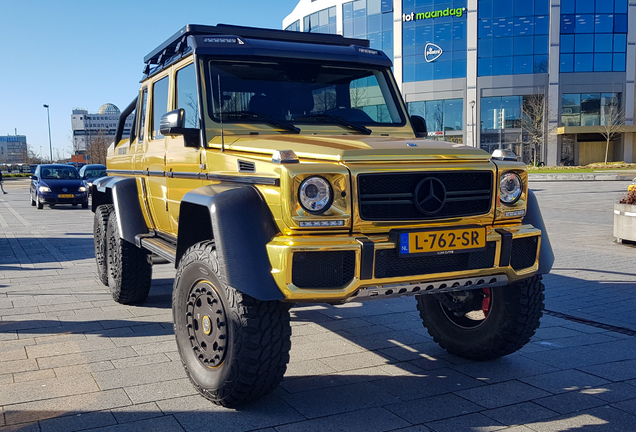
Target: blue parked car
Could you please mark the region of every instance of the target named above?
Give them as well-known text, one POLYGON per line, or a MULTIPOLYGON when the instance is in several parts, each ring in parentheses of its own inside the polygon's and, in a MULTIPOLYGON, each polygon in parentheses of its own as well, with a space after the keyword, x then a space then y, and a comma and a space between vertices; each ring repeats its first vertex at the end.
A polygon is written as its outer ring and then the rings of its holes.
POLYGON ((89 194, 93 183, 96 179, 107 176, 107 168, 105 165, 97 164, 84 165, 84 166, 80 168, 79 172, 81 179, 85 181, 89 194))
POLYGON ((76 168, 70 165, 56 164, 39 165, 31 177, 30 197, 32 206, 37 206, 38 209, 42 209, 44 204, 52 206, 63 204, 70 204, 74 206, 81 204, 82 208, 88 208, 88 189, 85 183, 81 178, 76 168))

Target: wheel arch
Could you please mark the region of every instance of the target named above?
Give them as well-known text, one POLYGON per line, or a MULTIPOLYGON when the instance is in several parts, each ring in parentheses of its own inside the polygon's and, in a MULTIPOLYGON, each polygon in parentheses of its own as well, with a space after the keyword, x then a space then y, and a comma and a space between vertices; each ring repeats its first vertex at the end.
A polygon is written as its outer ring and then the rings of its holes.
POLYGON ((92 196, 92 203, 91 208, 94 213, 98 205, 107 204, 113 204, 119 228, 119 235, 123 239, 140 247, 135 237, 149 232, 139 200, 139 195, 137 185, 137 179, 133 177, 119 177, 105 177, 98 179, 94 182, 91 190, 92 196))
POLYGON ((187 193, 182 200, 180 207, 175 265, 178 266, 186 250, 191 246, 199 242, 214 239, 219 265, 219 273, 224 283, 259 300, 280 300, 284 298, 271 275, 271 266, 265 245, 279 232, 268 206, 259 191, 254 186, 223 184, 204 186, 187 193))
POLYGON ((527 205, 526 214, 523 219, 523 224, 530 224, 536 228, 541 230, 541 246, 539 256, 539 268, 536 274, 545 274, 549 273, 553 265, 555 259, 549 238, 536 196, 532 190, 528 190, 527 199, 527 205))

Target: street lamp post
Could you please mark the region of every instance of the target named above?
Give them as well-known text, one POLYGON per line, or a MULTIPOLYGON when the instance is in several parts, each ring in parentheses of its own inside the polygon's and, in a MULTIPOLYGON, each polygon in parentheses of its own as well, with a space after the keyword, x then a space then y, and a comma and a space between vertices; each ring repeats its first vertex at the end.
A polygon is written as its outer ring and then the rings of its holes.
POLYGON ((50 160, 51 164, 53 162, 52 155, 52 144, 51 135, 50 120, 50 116, 49 105, 45 104, 43 104, 43 108, 44 106, 47 110, 48 126, 49 135, 50 151, 50 160))

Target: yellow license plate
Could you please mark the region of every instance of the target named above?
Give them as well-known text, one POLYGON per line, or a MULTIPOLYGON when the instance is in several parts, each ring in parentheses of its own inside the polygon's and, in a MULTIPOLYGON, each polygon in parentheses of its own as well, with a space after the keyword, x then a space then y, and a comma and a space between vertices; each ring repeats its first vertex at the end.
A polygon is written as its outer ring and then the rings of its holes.
POLYGON ((58 197, 61 198, 73 198, 74 196, 74 194, 59 194, 58 197))
POLYGON ((479 227, 468 228, 449 230, 442 230, 415 232, 406 232, 400 233, 399 240, 399 249, 400 255, 418 254, 449 254, 458 251, 465 251, 484 248, 486 247, 486 229, 479 227))

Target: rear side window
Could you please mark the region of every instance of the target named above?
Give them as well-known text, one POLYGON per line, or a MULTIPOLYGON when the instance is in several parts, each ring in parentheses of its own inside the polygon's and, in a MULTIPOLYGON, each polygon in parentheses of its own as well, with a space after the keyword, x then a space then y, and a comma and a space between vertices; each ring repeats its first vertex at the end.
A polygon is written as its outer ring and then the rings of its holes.
POLYGON ((177 84, 177 108, 182 108, 185 112, 185 128, 199 128, 198 99, 194 64, 190 64, 177 72, 176 80, 177 84))
POLYGON ((165 77, 158 81, 153 86, 153 117, 152 122, 153 128, 152 139, 164 138, 160 133, 160 121, 162 116, 167 113, 169 77, 165 77))
POLYGON ((140 113, 139 132, 139 142, 143 142, 145 134, 146 118, 146 110, 147 92, 148 94, 147 88, 144 88, 142 93, 141 102, 139 106, 140 113))

